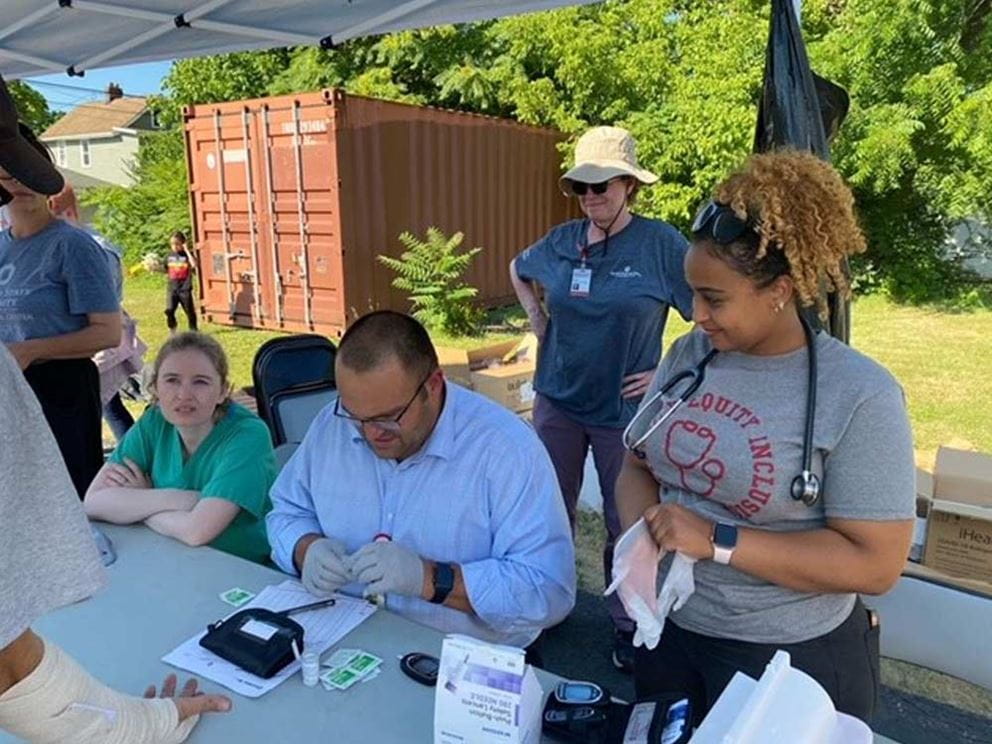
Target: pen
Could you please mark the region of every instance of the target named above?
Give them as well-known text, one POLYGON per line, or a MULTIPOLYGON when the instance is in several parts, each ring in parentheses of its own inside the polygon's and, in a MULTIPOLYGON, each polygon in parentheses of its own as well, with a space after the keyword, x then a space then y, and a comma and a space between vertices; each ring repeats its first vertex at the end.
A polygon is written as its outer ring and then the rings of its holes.
POLYGON ((325 607, 334 605, 336 602, 336 598, 329 598, 320 601, 301 606, 284 610, 276 614, 278 614, 287 617, 292 615, 325 607))

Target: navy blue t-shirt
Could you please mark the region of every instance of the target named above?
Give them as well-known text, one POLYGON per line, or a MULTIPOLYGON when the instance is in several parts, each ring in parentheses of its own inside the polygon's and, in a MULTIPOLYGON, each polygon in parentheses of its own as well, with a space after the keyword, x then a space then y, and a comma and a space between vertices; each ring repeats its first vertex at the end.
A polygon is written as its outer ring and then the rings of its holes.
POLYGON ((570 290, 573 269, 581 267, 581 250, 585 246, 588 220, 573 220, 556 227, 514 259, 517 276, 543 285, 550 320, 538 357, 534 388, 566 413, 584 425, 623 428, 636 412, 640 398, 624 400, 620 394, 623 376, 653 369, 660 360, 662 337, 670 306, 674 306, 686 320, 692 316, 692 292, 684 277, 683 261, 689 245, 681 234, 665 222, 634 216, 629 224, 606 243, 596 242, 587 247, 586 267, 592 271, 588 296, 574 296, 570 290))

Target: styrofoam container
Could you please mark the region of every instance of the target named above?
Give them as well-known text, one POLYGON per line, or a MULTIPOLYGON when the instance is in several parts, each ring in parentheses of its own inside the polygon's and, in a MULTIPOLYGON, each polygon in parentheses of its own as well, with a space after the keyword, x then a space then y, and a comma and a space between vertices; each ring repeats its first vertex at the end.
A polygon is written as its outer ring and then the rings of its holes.
POLYGON ((836 711, 828 694, 811 676, 791 667, 789 653, 779 650, 772 658, 760 680, 755 680, 740 672, 736 674, 692 737, 691 744, 763 744, 767 742, 803 742, 807 744, 872 744, 873 736, 869 727, 859 719, 836 711))

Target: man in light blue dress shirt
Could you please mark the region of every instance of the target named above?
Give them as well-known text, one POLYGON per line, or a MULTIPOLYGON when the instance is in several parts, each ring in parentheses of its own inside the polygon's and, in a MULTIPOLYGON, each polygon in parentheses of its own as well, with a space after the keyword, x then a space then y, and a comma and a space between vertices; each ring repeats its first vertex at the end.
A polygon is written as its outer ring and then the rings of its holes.
POLYGON ((266 519, 273 560, 286 572, 300 575, 305 586, 319 597, 337 590, 385 597, 389 609, 442 631, 462 633, 488 641, 526 647, 546 628, 563 620, 574 606, 576 578, 571 532, 551 461, 534 431, 514 414, 482 396, 446 381, 427 333, 417 321, 400 313, 381 311, 364 316, 350 327, 339 347, 335 367, 339 398, 317 416, 302 444, 280 474, 271 492, 273 509, 266 519))

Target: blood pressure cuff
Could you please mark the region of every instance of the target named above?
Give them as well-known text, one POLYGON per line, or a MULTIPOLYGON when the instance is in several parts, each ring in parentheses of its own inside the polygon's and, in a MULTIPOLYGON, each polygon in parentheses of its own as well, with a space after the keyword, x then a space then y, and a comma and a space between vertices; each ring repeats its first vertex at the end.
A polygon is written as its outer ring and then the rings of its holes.
POLYGON ((172 699, 144 699, 125 695, 107 687, 92 677, 55 644, 45 641, 44 654, 37 668, 0 696, 0 731, 6 731, 23 740, 39 744, 178 744, 186 739, 198 720, 198 716, 193 716, 180 723, 176 706, 172 699))
POLYGON ((686 744, 690 740, 692 719, 688 699, 681 694, 672 693, 645 698, 633 704, 614 702, 590 706, 582 703, 564 703, 557 700, 553 694, 549 696, 543 712, 542 729, 544 734, 555 741, 589 744, 686 744))
POLYGON ((294 642, 297 651, 302 652, 304 641, 304 628, 291 618, 263 608, 250 608, 238 612, 228 618, 209 625, 207 634, 199 641, 201 646, 248 672, 262 678, 271 678, 294 659, 294 642))

